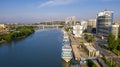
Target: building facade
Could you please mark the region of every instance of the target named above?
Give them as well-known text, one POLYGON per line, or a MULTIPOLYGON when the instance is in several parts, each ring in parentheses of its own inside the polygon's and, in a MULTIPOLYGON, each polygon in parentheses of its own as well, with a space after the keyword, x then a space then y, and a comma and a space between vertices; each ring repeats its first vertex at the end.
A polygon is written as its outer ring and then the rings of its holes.
POLYGON ((71 27, 76 24, 75 17, 76 16, 70 16, 72 17, 67 17, 65 20, 65 25, 71 27))
POLYGON ((83 26, 83 30, 87 29, 88 23, 87 21, 80 21, 81 26, 83 26))
POLYGON ((120 22, 114 22, 115 25, 119 25, 119 31, 117 32, 120 32, 120 22))
POLYGON ((97 22, 96 33, 98 37, 102 39, 107 40, 107 38, 111 32, 111 30, 113 22, 113 11, 104 10, 104 11, 98 13, 97 18, 97 22))
POLYGON ((88 22, 88 26, 91 26, 92 28, 96 28, 96 19, 89 19, 88 22))
POLYGON ((0 30, 5 28, 5 25, 4 24, 0 24, 0 30))
POLYGON ((119 26, 120 25, 112 25, 111 33, 112 31, 112 33, 115 37, 116 40, 118 38, 119 26))
POLYGON ((83 31, 85 31, 87 28, 87 21, 80 21, 80 25, 78 22, 76 25, 73 25, 73 29, 72 32, 75 38, 76 37, 82 37, 83 31))
POLYGON ((91 46, 89 43, 85 43, 81 46, 87 51, 88 57, 96 57, 100 56, 99 50, 95 49, 92 44, 91 46))
POLYGON ((83 26, 79 25, 74 25, 73 28, 72 34, 73 32, 74 37, 82 37, 83 30, 83 26))
POLYGON ((93 28, 96 28, 96 19, 89 19, 88 22, 88 26, 87 30, 90 34, 92 32, 93 28))

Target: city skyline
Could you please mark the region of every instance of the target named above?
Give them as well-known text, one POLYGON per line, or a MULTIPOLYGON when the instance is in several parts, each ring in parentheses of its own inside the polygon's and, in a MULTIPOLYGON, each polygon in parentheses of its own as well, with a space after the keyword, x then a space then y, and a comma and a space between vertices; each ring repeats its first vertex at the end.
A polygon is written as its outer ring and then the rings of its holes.
POLYGON ((83 20, 92 19, 96 19, 97 13, 104 10, 105 9, 109 10, 114 11, 114 21, 120 21, 119 16, 120 18, 120 12, 119 5, 120 7, 119 3, 120 1, 118 0, 91 0, 93 1, 85 0, 1 0, 0 5, 0 23, 5 23, 14 22, 23 23, 25 22, 32 23, 44 21, 51 21, 64 20, 66 17, 71 16, 76 16, 77 20, 83 20))

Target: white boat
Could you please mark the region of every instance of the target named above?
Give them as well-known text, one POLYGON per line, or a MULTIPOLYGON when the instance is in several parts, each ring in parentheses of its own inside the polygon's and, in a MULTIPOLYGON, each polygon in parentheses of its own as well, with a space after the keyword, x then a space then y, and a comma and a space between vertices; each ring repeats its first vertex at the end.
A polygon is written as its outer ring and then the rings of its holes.
POLYGON ((69 37, 65 31, 63 33, 63 41, 69 41, 69 37))
POLYGON ((66 44, 62 46, 62 59, 63 59, 67 62, 69 62, 72 58, 73 57, 72 54, 72 49, 70 45, 66 44))
POLYGON ((70 45, 70 41, 63 41, 63 45, 68 44, 66 45, 70 45))
POLYGON ((63 43, 65 41, 69 41, 69 38, 63 38, 63 43))
POLYGON ((62 33, 63 31, 63 40, 62 53, 61 52, 62 59, 66 61, 67 62, 68 62, 73 58, 72 53, 72 49, 70 45, 69 37, 66 31, 63 30, 62 33))

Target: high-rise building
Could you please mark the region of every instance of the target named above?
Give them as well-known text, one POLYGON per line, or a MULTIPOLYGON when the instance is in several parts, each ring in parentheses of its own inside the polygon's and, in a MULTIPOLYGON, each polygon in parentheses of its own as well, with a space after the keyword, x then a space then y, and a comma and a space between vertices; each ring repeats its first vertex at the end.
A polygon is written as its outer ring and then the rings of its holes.
POLYGON ((98 13, 97 18, 97 25, 96 32, 97 36, 105 40, 107 40, 107 38, 111 32, 111 30, 113 22, 113 11, 104 10, 104 11, 98 13))

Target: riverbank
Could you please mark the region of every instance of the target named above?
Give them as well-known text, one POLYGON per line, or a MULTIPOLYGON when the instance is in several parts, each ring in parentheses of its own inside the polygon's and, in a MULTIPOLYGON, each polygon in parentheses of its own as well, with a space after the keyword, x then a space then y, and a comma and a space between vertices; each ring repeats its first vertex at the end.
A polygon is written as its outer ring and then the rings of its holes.
POLYGON ((7 42, 11 42, 12 40, 21 39, 19 38, 24 38, 34 33, 36 28, 38 27, 30 26, 20 26, 18 27, 11 27, 9 28, 10 30, 11 31, 7 34, 0 35, 0 44, 7 42))

